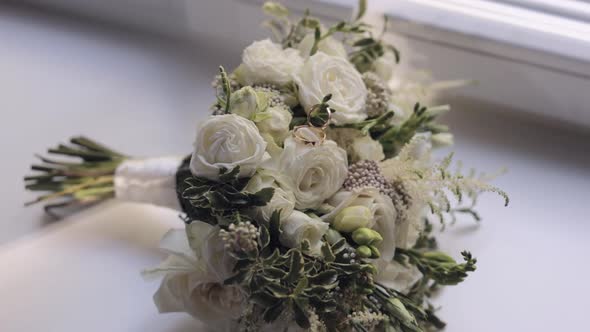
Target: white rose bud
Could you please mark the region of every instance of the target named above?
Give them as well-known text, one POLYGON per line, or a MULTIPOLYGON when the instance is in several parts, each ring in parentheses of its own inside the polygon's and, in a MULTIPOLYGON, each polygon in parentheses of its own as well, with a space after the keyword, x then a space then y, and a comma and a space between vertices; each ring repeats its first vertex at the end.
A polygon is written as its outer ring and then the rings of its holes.
POLYGON ((250 120, 255 120, 257 114, 266 110, 268 106, 268 96, 263 92, 258 92, 248 85, 231 94, 230 103, 231 108, 230 109, 231 113, 239 115, 250 120))
POLYGON ((281 226, 281 230, 282 232, 279 239, 282 244, 290 248, 297 248, 302 244, 305 239, 310 243, 310 251, 315 254, 319 254, 321 252, 322 238, 329 228, 329 224, 318 218, 313 218, 302 212, 295 210, 288 218, 282 221, 281 226))
POLYGON ((198 131, 190 164, 190 169, 193 175, 218 181, 220 169, 224 168, 228 170, 240 166, 239 177, 248 177, 253 175, 262 162, 270 157, 265 151, 267 144, 253 122, 235 114, 212 116, 200 124, 198 131))
POLYGON ((364 227, 368 225, 372 216, 371 212, 368 207, 362 206, 350 206, 345 208, 340 212, 336 216, 332 224, 335 229, 342 232, 350 233, 356 230, 356 229, 364 227))
POLYGON ((384 82, 388 82, 392 78, 395 68, 397 64, 394 52, 386 51, 382 56, 376 59, 373 63, 373 67, 374 71, 384 82))
POLYGON ((355 123, 366 119, 365 104, 367 94, 367 90, 360 73, 355 69, 353 65, 343 58, 328 55, 322 52, 318 52, 309 58, 305 63, 301 71, 295 77, 295 81, 299 88, 298 92, 299 100, 308 113, 313 106, 321 102, 326 95, 332 94, 332 98, 328 103, 335 112, 332 117, 333 123, 338 125, 355 123))
POLYGON ((299 142, 292 137, 288 137, 285 141, 283 151, 278 161, 278 171, 289 179, 290 189, 294 193, 296 200, 296 208, 300 210, 317 208, 328 198, 338 191, 342 186, 347 175, 348 171, 348 166, 346 152, 342 149, 338 147, 336 143, 330 140, 326 140, 323 144, 315 147, 299 142))
POLYGON ((277 145, 282 145, 286 137, 290 134, 289 127, 292 119, 292 115, 290 111, 285 107, 278 106, 274 106, 267 109, 266 113, 269 114, 264 120, 257 122, 257 126, 261 134, 269 134, 277 145))
POLYGON ((273 196, 269 202, 264 206, 255 208, 255 216, 267 221, 269 221, 272 215, 275 211, 279 211, 281 220, 283 220, 289 217, 293 211, 295 206, 295 198, 292 192, 281 187, 281 183, 285 183, 289 180, 283 178, 280 174, 270 171, 262 170, 252 177, 246 186, 245 190, 249 192, 256 192, 262 189, 271 187, 275 189, 273 196))
POLYGON ((244 50, 242 57, 242 64, 237 71, 238 79, 246 85, 251 85, 257 83, 271 83, 279 85, 285 85, 292 81, 292 77, 303 65, 303 61, 298 50, 290 48, 283 49, 281 45, 274 43, 268 39, 257 41, 253 43, 244 50))
MULTIPOLYGON (((348 55, 344 46, 341 42, 331 36, 320 41, 318 45, 317 51, 322 52, 328 55, 342 58, 346 59, 348 55)), ((300 53, 303 58, 308 58, 315 42, 315 38, 313 32, 305 36, 302 40, 297 47, 300 53)))

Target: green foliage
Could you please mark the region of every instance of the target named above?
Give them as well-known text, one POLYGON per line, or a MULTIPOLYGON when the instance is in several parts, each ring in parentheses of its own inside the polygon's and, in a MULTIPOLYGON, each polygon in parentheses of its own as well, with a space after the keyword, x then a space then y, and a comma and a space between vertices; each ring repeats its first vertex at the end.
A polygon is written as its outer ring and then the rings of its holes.
POLYGON ((177 173, 177 193, 184 211, 187 215, 187 222, 198 220, 214 225, 227 226, 232 223, 246 220, 249 218, 241 213, 248 209, 266 205, 274 194, 274 188, 264 188, 254 194, 243 191, 250 178, 238 178, 239 166, 231 170, 220 170, 219 181, 214 181, 204 178, 193 176, 188 168, 189 161, 187 157, 177 173))
POLYGON ((449 106, 443 106, 428 108, 416 103, 412 115, 400 126, 384 126, 371 130, 371 136, 382 144, 386 157, 390 158, 396 155, 401 149, 405 145, 418 133, 423 132, 430 132, 434 134, 448 130, 448 128, 435 123, 436 118, 442 113, 448 110, 449 106))
POLYGON ((268 223, 259 224, 261 234, 259 242, 260 248, 256 257, 240 256, 234 270, 236 274, 224 282, 228 284, 237 284, 243 287, 249 295, 249 299, 262 314, 264 321, 271 322, 275 320, 285 311, 291 312, 298 325, 303 328, 309 328, 309 313, 311 309, 320 316, 331 315, 338 311, 338 305, 336 288, 356 282, 360 275, 365 275, 372 270, 371 266, 361 261, 351 262, 348 256, 349 252, 346 248, 346 240, 342 239, 332 245, 325 243, 322 248, 322 256, 311 255, 308 251, 308 243, 301 248, 285 249, 278 241, 280 234, 280 218, 279 213, 275 212, 268 223))

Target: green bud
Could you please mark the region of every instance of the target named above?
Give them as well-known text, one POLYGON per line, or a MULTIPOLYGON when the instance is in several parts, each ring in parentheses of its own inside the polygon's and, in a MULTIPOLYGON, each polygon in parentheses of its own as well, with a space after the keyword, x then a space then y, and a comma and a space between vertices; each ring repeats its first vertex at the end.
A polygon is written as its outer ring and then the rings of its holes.
POLYGON ((371 217, 371 211, 367 207, 363 206, 352 206, 344 209, 336 216, 333 223, 333 227, 337 230, 343 232, 349 233, 354 231, 369 224, 371 217))
POLYGON ((353 241, 358 244, 361 245, 367 245, 373 243, 376 239, 375 232, 372 230, 368 228, 362 227, 364 228, 359 228, 353 232, 352 237, 353 241))
POLYGON ((268 96, 263 92, 258 92, 250 86, 246 86, 231 94, 231 98, 230 102, 231 108, 231 113, 239 115, 248 119, 261 121, 259 113, 264 112, 268 106, 268 96))
POLYGON ((373 234, 374 238, 374 239, 371 244, 378 244, 382 242, 383 241, 383 237, 377 231, 373 230, 371 230, 373 234))
POLYGON ((381 257, 380 251, 373 245, 369 245, 369 247, 371 251, 371 258, 377 258, 381 257))
POLYGON ((341 239, 344 237, 337 231, 331 228, 326 232, 325 236, 328 243, 333 245, 341 239))
POLYGON ((378 272, 377 267, 376 269, 375 265, 371 264, 367 264, 368 268, 367 267, 367 272, 372 273, 370 274, 376 275, 378 272))
POLYGON ((442 252, 436 251, 429 251, 431 252, 426 252, 422 254, 425 259, 442 263, 447 263, 456 264, 456 262, 453 258, 446 254, 442 252))
POLYGON ((413 315, 408 312, 406 308, 401 301, 397 298, 391 298, 386 305, 386 308, 397 318, 404 323, 410 323, 415 320, 414 319, 413 315))
POLYGON ((362 246, 357 247, 356 252, 361 258, 369 258, 372 256, 372 252, 370 248, 367 246, 362 245, 362 246))
POLYGON ((268 1, 264 3, 262 8, 265 14, 272 16, 282 17, 287 16, 288 16, 289 12, 287 8, 280 4, 275 2, 268 1))

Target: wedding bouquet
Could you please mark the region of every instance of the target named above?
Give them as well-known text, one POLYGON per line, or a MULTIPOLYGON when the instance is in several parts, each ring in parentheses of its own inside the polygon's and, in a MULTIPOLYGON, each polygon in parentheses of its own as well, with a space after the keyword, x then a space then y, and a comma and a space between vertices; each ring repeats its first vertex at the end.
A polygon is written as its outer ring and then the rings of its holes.
POLYGON ((256 41, 244 50, 241 65, 229 74, 222 67, 213 84, 217 95, 211 115, 199 124, 192 154, 187 156, 135 159, 83 137, 71 138, 71 145, 60 145, 48 153, 80 158, 78 163, 39 157, 44 164, 31 166, 42 174, 25 177, 27 190, 50 191, 33 202, 49 202, 45 210, 83 206, 111 198, 153 204, 182 211, 185 229, 168 231, 160 245, 169 256, 160 266, 143 272, 147 276, 163 276, 163 280, 153 299, 160 312, 185 311, 217 330, 270 331, 423 331, 444 328, 429 299, 440 286, 459 284, 475 269, 476 260, 468 251, 462 252, 462 263, 437 250, 431 219, 438 219, 444 225, 463 213, 479 219, 474 207, 478 195, 487 190, 507 195, 489 184, 490 176, 451 170, 452 155, 434 163, 430 154, 433 146, 452 143, 452 135, 436 120, 449 106, 423 106, 414 89, 427 91, 429 86, 414 82, 402 82, 392 73, 401 56, 362 20, 366 4, 361 0, 357 17, 327 28, 308 13, 294 21, 284 6, 268 1, 262 9, 273 18, 267 23, 275 33, 275 40, 256 41))

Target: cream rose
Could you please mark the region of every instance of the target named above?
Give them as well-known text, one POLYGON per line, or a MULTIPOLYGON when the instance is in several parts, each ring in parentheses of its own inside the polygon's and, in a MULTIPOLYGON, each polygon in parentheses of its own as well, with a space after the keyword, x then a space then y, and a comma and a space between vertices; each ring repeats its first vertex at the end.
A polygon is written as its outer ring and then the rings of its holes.
POLYGON ((390 262, 394 255, 396 246, 395 220, 398 215, 391 199, 387 196, 380 194, 377 188, 366 188, 356 191, 341 191, 337 193, 326 202, 331 206, 335 208, 321 218, 331 224, 339 212, 348 207, 353 206, 363 206, 368 208, 372 213, 369 224, 365 226, 378 232, 384 240, 376 246, 381 253, 381 259, 390 262))
POLYGON ((160 312, 186 312, 205 322, 213 324, 239 318, 242 312, 245 298, 241 291, 236 286, 223 286, 223 281, 232 275, 232 271, 235 261, 224 249, 223 243, 219 237, 219 227, 196 221, 187 226, 186 231, 180 230, 171 230, 163 238, 161 244, 162 250, 170 255, 157 268, 143 272, 145 276, 164 275, 161 285, 154 297, 154 301, 160 312))
MULTIPOLYGON (((328 55, 334 56, 346 59, 347 58, 347 54, 346 50, 341 42, 336 39, 332 37, 327 37, 319 42, 317 50, 324 53, 328 55)), ((297 48, 304 59, 309 57, 314 44, 315 40, 314 34, 308 34, 302 39, 297 48)))
POLYGON ((278 44, 274 43, 268 39, 257 41, 253 43, 244 50, 242 56, 242 64, 239 68, 237 74, 239 80, 246 85, 250 85, 258 83, 271 83, 279 85, 285 85, 292 81, 293 74, 300 70, 303 65, 303 60, 300 55, 298 50, 290 48, 284 49, 278 44))
POLYGON ((220 169, 232 169, 240 165, 239 177, 248 177, 253 175, 260 164, 270 157, 265 151, 267 144, 253 122, 237 115, 229 114, 208 117, 199 127, 190 164, 190 169, 193 175, 214 180, 218 180, 220 169))
POLYGON ((259 217, 267 221, 271 219, 272 213, 279 210, 281 219, 284 220, 290 216, 294 209, 295 205, 295 198, 293 193, 284 187, 288 180, 278 173, 266 170, 261 170, 256 175, 251 178, 246 187, 245 190, 249 192, 256 192, 264 188, 271 187, 275 189, 273 196, 270 201, 264 206, 255 208, 255 216, 259 217), (280 186, 282 182, 283 187, 280 186))
POLYGON ((336 143, 330 140, 326 140, 323 144, 315 147, 303 144, 292 137, 288 137, 285 141, 283 151, 278 160, 277 171, 287 178, 289 188, 294 194, 296 201, 295 207, 300 210, 317 208, 327 199, 340 189, 347 175, 348 169, 346 152, 342 149, 338 147, 336 143))
POLYGON ((328 102, 335 112, 332 118, 333 123, 339 125, 358 122, 364 120, 367 116, 365 109, 365 103, 367 94, 367 90, 360 73, 345 59, 338 57, 328 55, 322 52, 318 52, 309 58, 305 63, 302 69, 295 77, 295 81, 299 88, 298 92, 299 100, 308 113, 313 106, 319 103, 327 94, 332 94, 332 99, 328 102))
POLYGON ((290 216, 281 222, 281 234, 279 239, 282 244, 290 248, 298 248, 303 242, 305 240, 309 241, 310 247, 310 251, 315 254, 320 254, 322 242, 321 240, 323 236, 329 229, 329 224, 316 217, 315 219, 300 211, 294 210, 290 216))

